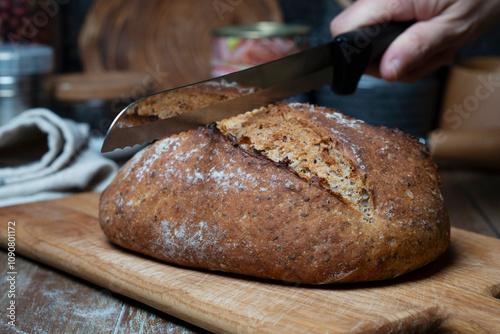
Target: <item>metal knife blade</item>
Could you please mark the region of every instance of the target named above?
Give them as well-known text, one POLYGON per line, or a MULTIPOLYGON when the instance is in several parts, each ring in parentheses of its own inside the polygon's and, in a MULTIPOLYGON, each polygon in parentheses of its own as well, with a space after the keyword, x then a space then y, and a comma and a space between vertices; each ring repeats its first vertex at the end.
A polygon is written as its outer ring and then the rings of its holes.
POLYGON ((116 117, 108 132, 102 147, 102 152, 107 152, 115 149, 142 144, 206 124, 217 121, 281 100, 285 99, 330 83, 333 76, 333 71, 331 65, 333 57, 332 42, 261 65, 191 85, 160 92, 144 98, 129 105, 116 117), (161 95, 173 92, 180 94, 194 86, 211 82, 221 82, 222 80, 244 86, 259 87, 259 90, 241 97, 201 108, 187 113, 130 127, 120 127, 116 125, 124 120, 132 109, 150 105, 161 99, 161 95))
POLYGON ((359 47, 357 39, 359 34, 366 35, 373 26, 363 28, 337 36, 333 41, 265 64, 194 84, 157 93, 141 99, 129 105, 116 118, 109 129, 100 152, 108 152, 129 146, 139 145, 230 117, 315 89, 333 82, 333 90, 339 93, 350 93, 355 90, 359 78, 370 61, 379 56, 396 36, 407 28, 408 24, 391 23, 384 27, 377 27, 379 32, 371 37, 370 42, 359 47), (132 111, 142 108, 150 108, 158 103, 163 97, 173 93, 181 95, 195 86, 223 81, 240 85, 260 88, 246 95, 223 102, 205 106, 180 115, 171 115, 161 119, 153 119, 145 123, 126 127, 121 126, 132 111), (351 57, 342 52, 346 44, 349 50, 355 50, 351 57), (339 70, 334 79, 334 67, 339 70), (335 90, 335 85, 343 87, 335 90))

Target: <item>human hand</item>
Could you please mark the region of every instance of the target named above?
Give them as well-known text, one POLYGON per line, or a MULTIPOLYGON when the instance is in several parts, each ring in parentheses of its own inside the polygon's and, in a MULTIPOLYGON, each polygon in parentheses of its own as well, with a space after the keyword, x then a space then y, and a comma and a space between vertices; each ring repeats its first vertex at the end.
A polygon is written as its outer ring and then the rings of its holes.
POLYGON ((329 27, 333 36, 368 25, 379 24, 390 21, 417 21, 395 40, 386 51, 381 59, 380 64, 371 64, 365 73, 391 81, 413 82, 423 77, 432 71, 444 65, 451 64, 454 60, 456 51, 466 43, 476 38, 500 21, 500 0, 358 0, 333 19, 329 27))

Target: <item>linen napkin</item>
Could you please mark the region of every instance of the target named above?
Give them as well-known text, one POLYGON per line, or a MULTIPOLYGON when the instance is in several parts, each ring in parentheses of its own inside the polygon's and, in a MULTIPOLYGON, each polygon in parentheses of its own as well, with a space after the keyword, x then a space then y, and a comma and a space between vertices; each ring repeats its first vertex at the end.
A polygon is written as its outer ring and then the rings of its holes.
POLYGON ((88 124, 63 119, 48 109, 38 108, 25 111, 0 128, 0 206, 3 206, 61 197, 81 191, 101 191, 107 186, 117 172, 118 166, 114 161, 104 157, 97 151, 90 149, 89 142, 89 136, 90 130, 88 124))

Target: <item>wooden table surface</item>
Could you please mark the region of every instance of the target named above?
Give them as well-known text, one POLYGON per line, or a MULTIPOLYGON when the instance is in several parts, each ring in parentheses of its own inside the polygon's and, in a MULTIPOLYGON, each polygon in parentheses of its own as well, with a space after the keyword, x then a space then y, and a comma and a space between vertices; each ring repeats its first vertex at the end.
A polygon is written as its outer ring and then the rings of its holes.
MULTIPOLYGON (((203 330, 147 306, 62 272, 20 256, 16 257, 17 274, 16 289, 16 327, 14 332, 8 324, 7 314, 4 310, 7 304, 7 283, 4 277, 7 277, 7 253, 2 249, 0 256, 2 282, 0 304, 2 308, 0 324, 0 333, 153 333, 207 333, 203 330)), ((441 170, 444 195, 449 212, 452 226, 492 237, 500 238, 500 173, 453 170, 441 170)))

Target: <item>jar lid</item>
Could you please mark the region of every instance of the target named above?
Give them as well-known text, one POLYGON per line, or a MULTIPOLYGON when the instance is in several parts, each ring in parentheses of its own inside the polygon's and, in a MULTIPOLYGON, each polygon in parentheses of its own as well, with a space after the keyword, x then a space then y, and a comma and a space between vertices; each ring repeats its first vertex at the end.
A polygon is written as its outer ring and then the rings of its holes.
POLYGON ((5 43, 0 45, 0 75, 27 75, 48 73, 53 70, 53 49, 49 46, 34 44, 21 44, 15 43, 9 44, 5 43))
POLYGON ((285 24, 277 22, 257 22, 257 23, 246 25, 239 25, 219 27, 212 30, 213 35, 224 37, 233 37, 255 39, 275 37, 290 37, 308 35, 311 31, 310 26, 291 24, 285 24))

